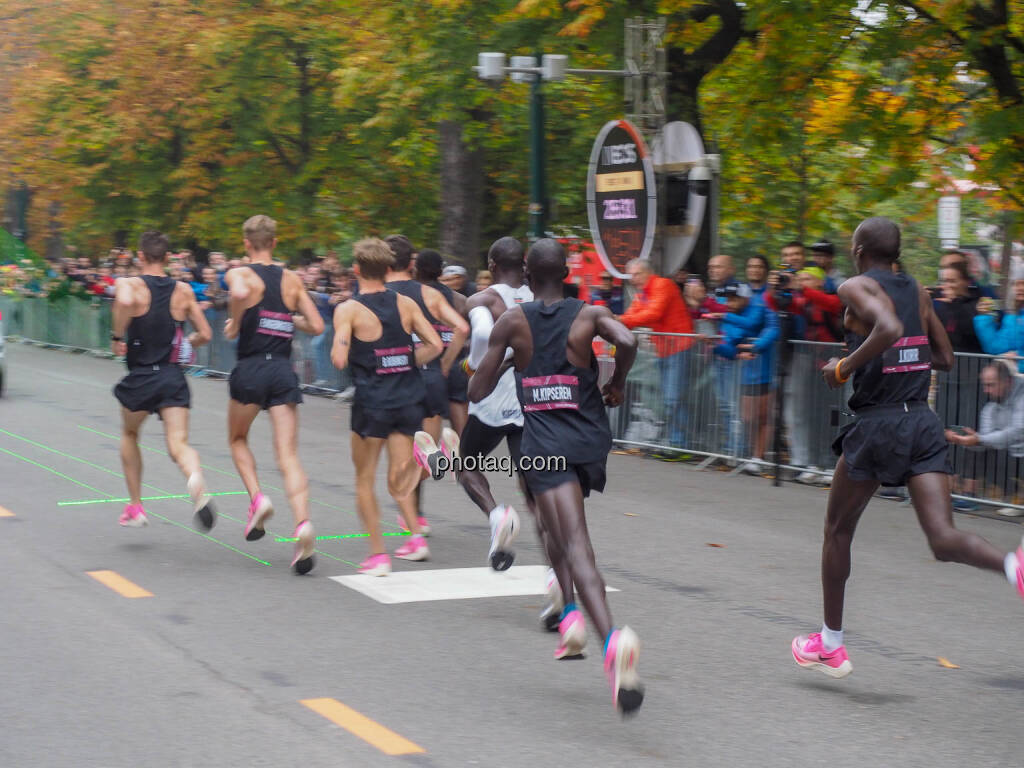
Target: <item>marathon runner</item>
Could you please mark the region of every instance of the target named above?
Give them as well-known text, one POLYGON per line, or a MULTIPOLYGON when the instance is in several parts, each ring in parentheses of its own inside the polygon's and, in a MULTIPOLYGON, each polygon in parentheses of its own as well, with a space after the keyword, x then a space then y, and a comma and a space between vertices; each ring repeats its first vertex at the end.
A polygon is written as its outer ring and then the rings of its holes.
POLYGON ((194 523, 199 530, 210 531, 216 518, 201 470, 198 454, 188 443, 190 391, 179 363, 190 363, 191 349, 208 343, 213 334, 190 286, 166 276, 169 248, 168 237, 156 231, 146 231, 139 239, 140 276, 118 278, 115 285, 111 339, 114 353, 124 356, 129 373, 114 387, 114 395, 122 407, 122 433, 120 449, 123 470, 130 498, 119 520, 121 526, 140 527, 149 524, 141 500, 142 460, 138 442, 141 426, 149 414, 156 413, 163 422, 168 453, 185 475, 194 510, 194 523), (183 327, 186 318, 196 330, 184 338, 183 327))
MULTIPOLYGON (((422 385, 425 389, 424 400, 425 414, 421 429, 429 434, 435 443, 440 442, 457 446, 458 435, 453 432, 442 439, 443 418, 448 417, 448 374, 468 337, 468 324, 438 290, 416 281, 410 272, 414 250, 408 238, 403 235, 389 235, 384 240, 394 253, 394 263, 387 276, 386 288, 412 299, 435 330, 452 329, 451 339, 440 359, 432 357, 429 363, 421 366, 422 385)), ((421 483, 411 497, 404 498, 398 503, 402 513, 398 523, 406 528, 408 517, 405 506, 415 510, 419 527, 424 535, 430 535, 430 526, 423 512, 421 483)), ((420 343, 418 336, 414 333, 414 343, 420 343)))
MULTIPOLYGON (((605 585, 597 567, 586 524, 583 499, 593 490, 604 491, 611 434, 605 405, 621 404, 626 376, 636 356, 637 340, 604 306, 590 306, 575 298, 563 299, 563 282, 568 273, 564 248, 554 239, 542 239, 533 244, 527 256, 527 275, 537 300, 507 310, 494 325, 483 361, 470 381, 470 401, 479 402, 492 391, 507 369, 514 367, 525 422, 521 448, 526 483, 534 497, 544 527, 550 531, 548 556, 557 575, 563 595, 572 596, 574 583, 587 611, 604 640, 604 665, 612 688, 613 702, 624 714, 637 710, 643 701, 643 690, 637 674, 639 639, 629 627, 614 628, 605 593, 605 585), (591 345, 597 335, 616 347, 615 369, 610 381, 599 391, 597 365, 591 345), (506 349, 511 347, 513 355, 506 361, 506 349)), ((562 639, 555 658, 580 655, 587 639, 583 618, 572 599, 567 599, 559 629, 562 639)))
MULTIPOLYGON (((506 570, 512 565, 515 556, 510 546, 519 533, 520 523, 518 514, 512 506, 496 503, 485 475, 479 468, 485 458, 505 439, 511 458, 515 461, 520 484, 531 510, 535 513, 533 499, 519 471, 520 450, 523 428, 523 416, 516 389, 514 371, 506 370, 492 392, 478 402, 470 404, 467 424, 460 436, 460 455, 464 460, 455 477, 472 500, 490 520, 491 538, 488 560, 494 570, 506 570)), ((471 329, 470 353, 465 364, 468 373, 483 360, 494 324, 510 308, 533 300, 533 293, 523 281, 523 247, 516 238, 504 237, 493 243, 488 252, 488 268, 496 281, 491 287, 470 297, 466 303, 471 329)))
POLYGON ((251 499, 244 534, 248 542, 264 537, 266 523, 274 513, 272 502, 261 492, 254 457, 248 443, 249 428, 261 410, 267 410, 271 421, 275 452, 296 525, 294 536, 297 540, 292 565, 298 574, 308 573, 314 566, 315 533, 309 517, 308 481, 298 456, 298 406, 303 400, 298 380, 291 363, 291 346, 295 330, 317 336, 323 332, 323 319, 296 274, 272 263, 276 239, 276 222, 268 216, 256 215, 243 224, 244 247, 251 262, 225 273, 230 295, 229 307, 230 315, 225 327, 225 338, 238 338, 237 363, 230 376, 229 436, 232 458, 251 499))
POLYGON ((920 524, 936 559, 967 564, 1003 574, 1024 598, 1024 556, 1021 549, 1005 555, 983 538, 954 528, 950 491, 951 468, 942 422, 927 404, 932 368, 948 372, 955 364, 951 343, 926 291, 905 273, 892 270, 900 255, 900 230, 886 218, 868 218, 853 233, 852 253, 859 275, 844 282, 837 291, 846 308, 845 323, 849 356, 831 360, 821 372, 829 386, 836 389, 853 376, 854 392, 848 403, 858 418, 841 432, 833 447, 840 454, 828 502, 822 557, 822 582, 824 597, 824 622, 821 631, 793 639, 792 652, 797 664, 839 679, 853 671, 843 640, 844 589, 851 570, 851 545, 856 526, 866 506, 880 484, 889 487, 907 486, 920 524))
POLYGON ((378 239, 363 239, 353 246, 359 294, 336 308, 334 317, 335 335, 331 361, 340 369, 350 366, 356 387, 351 414, 351 446, 356 475, 358 512, 370 539, 370 556, 360 564, 359 572, 378 577, 392 572, 380 530, 379 509, 374 491, 378 458, 386 442, 388 454, 388 490, 404 513, 411 539, 394 553, 399 559, 426 560, 430 555, 413 507, 407 501, 428 470, 437 479, 444 475, 437 462, 439 450, 429 434, 420 430, 424 416, 422 367, 442 354, 442 340, 414 301, 387 288, 384 282, 394 264, 394 255, 387 243, 378 239), (422 342, 417 346, 413 343, 413 331, 422 342))
MULTIPOLYGON (((467 418, 468 394, 468 375, 462 364, 466 357, 467 351, 464 344, 456 354, 452 365, 447 374, 448 416, 454 431, 461 437, 467 418)), ((467 298, 438 281, 444 265, 441 256, 436 250, 425 249, 415 254, 415 274, 418 281, 440 292, 449 304, 460 316, 465 317, 467 298)), ((436 327, 447 350, 454 340, 454 332, 452 328, 439 323, 436 327)))

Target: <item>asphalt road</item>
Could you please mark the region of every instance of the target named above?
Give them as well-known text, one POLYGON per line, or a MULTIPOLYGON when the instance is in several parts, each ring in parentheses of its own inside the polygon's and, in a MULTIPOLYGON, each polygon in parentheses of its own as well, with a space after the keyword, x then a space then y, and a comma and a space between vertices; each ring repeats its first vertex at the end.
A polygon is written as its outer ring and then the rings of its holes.
MULTIPOLYGON (((364 538, 321 539, 316 570, 304 578, 289 572, 291 544, 272 535, 250 544, 241 535, 246 504, 225 443, 226 382, 193 379, 193 438, 215 492, 222 517, 208 538, 192 530, 187 499, 147 501, 150 527, 127 530, 116 525, 126 493, 119 470, 117 407, 110 390, 122 370, 110 361, 10 344, 8 390, 0 402, 0 541, 0 767, 45 766, 473 766, 1015 766, 1024 764, 1024 662, 1019 654, 1024 604, 1001 577, 933 561, 909 507, 879 500, 871 505, 858 531, 847 612, 848 644, 855 672, 839 682, 795 666, 788 651, 792 635, 820 627, 819 551, 826 492, 622 455, 609 459, 609 490, 587 504, 592 536, 616 621, 634 627, 643 643, 640 669, 648 694, 639 716, 623 721, 614 711, 593 632, 586 661, 553 661, 556 636, 541 632, 535 618, 543 598, 530 596, 381 603, 327 577, 351 575, 367 550, 364 538), (112 571, 152 596, 129 599, 88 575, 89 571, 112 571)), ((358 534, 348 447, 348 408, 311 396, 301 410, 301 454, 311 480, 314 522, 323 537, 358 534)), ((397 572, 483 567, 489 534, 483 517, 454 484, 442 480, 427 491, 431 562, 394 564, 397 572)), ((161 426, 154 418, 144 428, 146 495, 184 494, 184 481, 163 453, 161 426)), ((284 538, 291 529, 264 417, 252 435, 261 472, 279 511, 270 532, 284 538)), ((1023 531, 1017 523, 959 516, 957 522, 1010 550, 1023 531)), ((543 563, 530 524, 520 542, 517 566, 543 563)), ((518 499, 510 479, 493 476, 498 498, 518 499)))

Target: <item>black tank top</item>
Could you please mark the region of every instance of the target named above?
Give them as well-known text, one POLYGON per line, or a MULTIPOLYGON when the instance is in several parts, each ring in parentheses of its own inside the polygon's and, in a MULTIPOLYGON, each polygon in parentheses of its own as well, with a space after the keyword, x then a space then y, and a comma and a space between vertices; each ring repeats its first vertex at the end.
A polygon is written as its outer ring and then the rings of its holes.
POLYGON ((358 295, 353 298, 375 314, 382 326, 382 336, 374 341, 359 340, 353 333, 349 363, 356 388, 355 402, 365 408, 398 408, 414 404, 422 400, 424 391, 419 371, 415 364, 413 338, 402 326, 397 294, 389 289, 384 291, 358 295))
POLYGON ((171 299, 177 283, 173 278, 142 275, 141 277, 150 293, 150 306, 146 313, 131 320, 126 331, 126 364, 129 369, 138 367, 165 364, 170 362, 176 334, 180 325, 171 314, 171 299))
MULTIPOLYGON (((386 287, 415 301, 429 323, 440 333, 440 328, 444 328, 427 308, 423 299, 422 284, 414 280, 395 280, 386 283, 386 287)), ((423 368, 440 368, 440 358, 435 358, 423 368)), ((422 342, 414 332, 412 338, 416 347, 422 346, 422 342)), ((449 335, 449 344, 451 337, 449 335)), ((443 345, 447 347, 448 343, 443 345)))
MULTIPOLYGON (((931 349, 926 330, 922 327, 919 304, 920 292, 917 282, 908 275, 880 269, 873 269, 863 273, 878 283, 889 297, 904 328, 903 337, 881 355, 856 371, 853 378, 854 392, 848 403, 853 411, 874 406, 918 401, 927 402, 931 378, 931 349)), ((846 342, 851 354, 864 342, 864 338, 847 330, 846 342)))
POLYGON ((581 464, 605 460, 611 448, 612 442, 608 417, 598 385, 598 371, 596 359, 591 352, 589 368, 575 367, 567 358, 567 345, 570 328, 585 303, 577 299, 568 298, 545 306, 540 300, 521 304, 529 326, 533 342, 533 356, 525 370, 516 373, 516 385, 524 416, 524 430, 521 447, 524 456, 564 456, 568 464, 581 464))
POLYGON ((294 335, 294 324, 291 311, 284 303, 281 291, 283 269, 277 265, 249 264, 249 268, 264 282, 264 294, 260 302, 246 310, 243 316, 239 335, 238 352, 238 359, 264 354, 270 354, 284 358, 290 357, 292 339, 294 335))

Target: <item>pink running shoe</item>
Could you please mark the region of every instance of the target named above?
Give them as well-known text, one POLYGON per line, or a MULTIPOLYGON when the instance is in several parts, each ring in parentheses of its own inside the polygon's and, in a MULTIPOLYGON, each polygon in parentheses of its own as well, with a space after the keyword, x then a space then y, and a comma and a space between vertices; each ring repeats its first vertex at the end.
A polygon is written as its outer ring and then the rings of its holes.
POLYGON ((435 481, 443 478, 446 469, 441 462, 442 453, 432 437, 426 431, 416 431, 414 438, 414 459, 419 466, 428 472, 435 481))
POLYGON ((144 512, 142 505, 137 505, 127 504, 124 509, 118 521, 121 526, 130 527, 142 527, 148 525, 148 519, 144 512))
POLYGON ((584 618, 581 612, 577 609, 569 612, 561 621, 558 628, 561 636, 561 641, 554 654, 554 658, 558 660, 569 658, 584 658, 583 650, 586 644, 586 630, 584 618))
MULTIPOLYGON (((416 518, 422 536, 429 537, 431 533, 431 528, 429 523, 425 517, 420 516, 416 518)), ((399 514, 398 519, 398 523, 401 529, 406 532, 410 530, 403 516, 399 514)))
POLYGON ((311 522, 307 519, 303 521, 296 527, 294 535, 297 539, 294 557, 291 564, 297 574, 304 575, 312 570, 315 564, 314 552, 315 544, 315 532, 311 522))
POLYGON ((391 573, 391 564, 390 557, 385 553, 378 553, 370 556, 360 564, 359 573, 370 576, 385 576, 391 573))
POLYGON ((816 668, 828 676, 835 678, 841 678, 851 674, 852 668, 845 647, 841 646, 833 651, 826 651, 820 633, 813 633, 806 636, 797 636, 792 643, 792 654, 797 664, 805 668, 816 668))
POLYGON ((612 689, 614 705, 625 715, 634 712, 641 706, 644 696, 644 690, 641 684, 636 670, 639 656, 639 639, 635 632, 627 626, 612 632, 608 639, 605 650, 604 667, 612 689))
POLYGON ((263 493, 258 493, 251 503, 248 510, 248 520, 244 530, 244 536, 247 541, 255 541, 261 539, 265 534, 265 524, 274 514, 273 506, 268 498, 263 493))
POLYGON ((408 542, 397 549, 394 554, 397 558, 410 561, 423 561, 429 559, 429 550, 423 535, 413 535, 408 542))

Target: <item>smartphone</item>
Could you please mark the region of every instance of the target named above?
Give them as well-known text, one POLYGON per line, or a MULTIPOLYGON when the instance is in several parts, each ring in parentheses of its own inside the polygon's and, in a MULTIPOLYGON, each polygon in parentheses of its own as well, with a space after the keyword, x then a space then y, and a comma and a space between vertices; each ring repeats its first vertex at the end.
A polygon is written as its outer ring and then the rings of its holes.
POLYGON ((954 425, 949 427, 950 430, 956 434, 962 436, 967 436, 967 429, 963 426, 958 425, 954 425))

